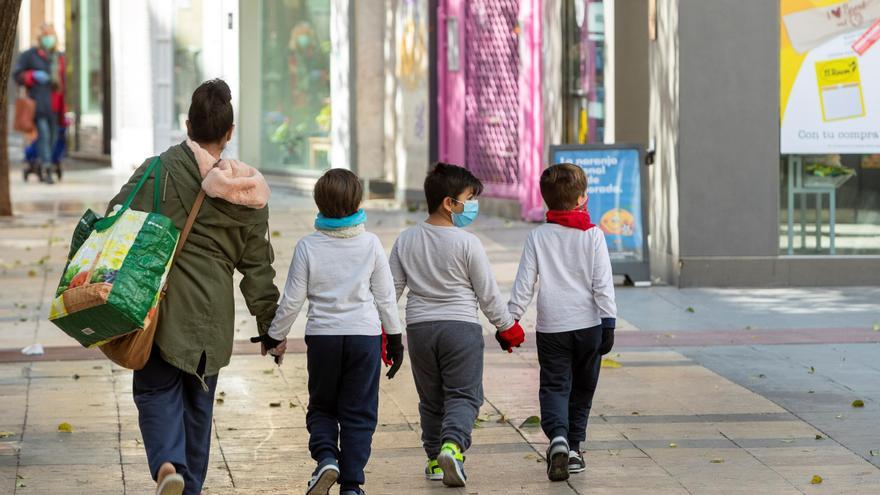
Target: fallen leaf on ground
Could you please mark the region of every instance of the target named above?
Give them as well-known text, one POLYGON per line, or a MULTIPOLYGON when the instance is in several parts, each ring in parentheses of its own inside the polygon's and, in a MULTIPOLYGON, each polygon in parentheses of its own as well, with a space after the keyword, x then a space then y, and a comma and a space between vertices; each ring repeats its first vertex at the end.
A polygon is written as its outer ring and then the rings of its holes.
POLYGON ((507 422, 507 419, 505 415, 503 413, 497 421, 497 423, 503 423, 507 422))
POLYGON ((289 401, 289 408, 294 408, 298 406, 292 401, 289 401))
POLYGON ((863 400, 859 399, 855 400, 854 400, 851 405, 855 408, 861 408, 865 405, 863 400))
POLYGON ((0 439, 10 437, 15 435, 15 433, 7 431, 0 431, 0 439))
POLYGON ((222 404, 224 403, 224 399, 222 397, 219 397, 215 399, 217 404, 222 404))
POLYGON ((631 412, 631 415, 639 415, 639 412, 638 411, 635 411, 631 412))
POLYGON ((623 367, 622 366, 622 364, 615 360, 610 358, 604 358, 601 360, 600 367, 603 368, 613 368, 611 369, 623 367))
POLYGON ((272 374, 274 373, 274 369, 266 369, 268 370, 263 370, 263 374, 272 374))
POLYGON ((873 327, 873 331, 878 332, 880 332, 880 323, 874 323, 872 329, 873 327))
POLYGON ((524 420, 520 426, 520 428, 536 427, 540 426, 540 417, 536 416, 531 416, 524 420))
POLYGON ((281 406, 281 402, 272 402, 268 405, 271 406, 269 407, 276 408, 281 406))
POLYGON ((689 307, 685 310, 689 313, 695 313, 695 309, 693 307, 689 307))
POLYGON ((874 449, 869 452, 869 454, 872 456, 880 456, 880 449, 874 449))
POLYGON ((823 478, 819 475, 813 475, 813 476, 810 482, 811 484, 816 485, 820 484, 823 482, 823 478))
POLYGON ((808 372, 810 374, 814 374, 815 372, 815 368, 812 366, 811 366, 808 372))
POLYGON ((677 444, 675 443, 669 443, 669 448, 677 448, 677 444))
POLYGON ((716 459, 713 459, 709 462, 712 463, 719 464, 724 462, 724 459, 718 458, 714 458, 716 459))
POLYGON ((57 428, 59 432, 63 432, 70 433, 73 431, 71 424, 66 422, 63 422, 59 424, 57 428))
POLYGON ((281 237, 281 232, 277 230, 273 230, 271 234, 272 237, 275 238, 281 237))
POLYGON ((822 435, 818 434, 816 434, 815 437, 816 440, 821 440, 825 438, 822 435))
POLYGON ((221 397, 225 397, 226 395, 225 391, 220 391, 219 394, 221 397))
POLYGON ((76 374, 75 374, 71 377, 75 380, 79 380, 80 379, 80 375, 76 374))
POLYGON ((32 278, 37 276, 37 271, 32 269, 27 272, 27 276, 32 278))

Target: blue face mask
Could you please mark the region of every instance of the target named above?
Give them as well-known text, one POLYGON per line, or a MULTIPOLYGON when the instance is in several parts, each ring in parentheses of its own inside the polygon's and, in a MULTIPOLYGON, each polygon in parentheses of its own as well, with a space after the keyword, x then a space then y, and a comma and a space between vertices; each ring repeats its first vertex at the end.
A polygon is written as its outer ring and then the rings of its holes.
POLYGON ((451 212, 453 224, 457 227, 464 227, 472 223, 477 216, 479 211, 479 207, 478 200, 468 200, 464 202, 459 201, 453 198, 449 198, 454 201, 463 205, 463 209, 462 213, 451 212))
POLYGON ((366 222, 366 214, 363 209, 359 209, 356 213, 346 217, 338 218, 329 218, 319 213, 315 221, 315 228, 321 230, 333 230, 352 227, 366 222))
POLYGON ((51 35, 41 36, 41 43, 44 49, 50 50, 54 48, 55 44, 56 41, 54 36, 51 35))

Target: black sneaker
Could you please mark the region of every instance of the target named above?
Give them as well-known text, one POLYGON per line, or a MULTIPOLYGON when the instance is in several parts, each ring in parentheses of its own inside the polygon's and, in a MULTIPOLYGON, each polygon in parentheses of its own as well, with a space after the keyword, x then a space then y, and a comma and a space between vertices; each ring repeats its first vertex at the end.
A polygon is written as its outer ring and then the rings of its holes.
POLYGON ((319 464, 308 484, 305 495, 328 495, 331 488, 335 485, 340 473, 337 461, 334 459, 327 459, 319 464))
POLYGON ((547 462, 547 474, 550 481, 566 481, 569 477, 569 454, 570 450, 567 440, 563 437, 559 436, 554 438, 551 442, 547 450, 546 456, 547 462))
POLYGON ((581 453, 573 450, 569 452, 568 463, 569 473, 580 473, 586 470, 585 462, 581 453))

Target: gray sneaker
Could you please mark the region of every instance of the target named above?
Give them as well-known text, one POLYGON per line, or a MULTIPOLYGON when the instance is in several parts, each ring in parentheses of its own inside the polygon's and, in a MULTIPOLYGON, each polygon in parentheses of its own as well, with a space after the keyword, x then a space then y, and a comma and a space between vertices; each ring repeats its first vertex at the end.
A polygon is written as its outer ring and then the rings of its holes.
POLYGON ((328 459, 320 463, 313 474, 311 479, 308 484, 308 487, 305 493, 307 495, 328 495, 331 488, 335 485, 339 475, 339 468, 336 459, 328 459))
POLYGON ((569 453, 570 451, 567 439, 561 436, 553 438, 547 450, 546 456, 547 462, 547 474, 550 481, 566 481, 569 477, 569 453))
POLYGON ((568 462, 569 472, 573 474, 584 472, 586 468, 584 459, 581 453, 576 451, 571 450, 569 454, 568 462))

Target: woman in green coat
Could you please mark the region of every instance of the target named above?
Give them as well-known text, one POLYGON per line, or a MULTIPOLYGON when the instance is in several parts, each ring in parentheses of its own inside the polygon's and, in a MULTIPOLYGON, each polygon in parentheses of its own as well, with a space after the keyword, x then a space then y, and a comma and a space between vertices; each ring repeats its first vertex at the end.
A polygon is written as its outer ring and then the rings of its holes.
MULTIPOLYGON (((151 473, 160 495, 199 494, 207 471, 214 398, 219 370, 229 363, 233 345, 234 327, 233 271, 238 270, 243 276, 240 286, 250 312, 256 319, 259 333, 264 336, 276 310, 279 293, 274 284, 273 250, 268 237, 268 187, 260 172, 236 160, 219 159, 233 131, 233 112, 229 87, 222 79, 204 82, 193 94, 187 122, 188 140, 161 153, 160 194, 160 212, 171 219, 181 232, 189 212, 201 188, 207 193, 188 238, 168 277, 168 289, 159 309, 160 317, 150 358, 144 369, 133 372, 133 393, 151 473)), ((154 177, 149 177, 131 207, 136 210, 150 211, 153 205, 154 177)), ((137 170, 110 204, 110 210, 123 202, 155 157, 151 157, 137 170)), ((261 336, 264 353, 279 343, 261 336)))

